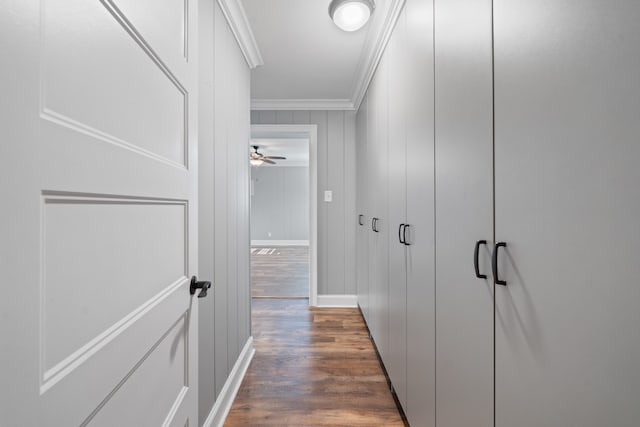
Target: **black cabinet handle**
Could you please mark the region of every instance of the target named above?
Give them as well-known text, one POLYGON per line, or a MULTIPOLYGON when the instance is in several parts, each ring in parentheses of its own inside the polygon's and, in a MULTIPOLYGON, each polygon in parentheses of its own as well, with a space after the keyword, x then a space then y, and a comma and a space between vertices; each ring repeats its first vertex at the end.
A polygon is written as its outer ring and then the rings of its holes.
POLYGON ((403 230, 406 226, 406 224, 400 224, 399 227, 398 231, 398 235, 399 243, 402 244, 406 244, 404 240, 403 239, 403 234, 404 236, 403 230))
POLYGON ((378 225, 379 218, 374 218, 375 220, 375 225, 374 230, 377 234, 379 232, 378 225))
POLYGON ((475 274, 477 278, 482 279, 487 279, 487 276, 484 274, 480 274, 479 267, 479 249, 481 245, 486 245, 488 241, 484 240, 479 240, 475 243, 474 256, 474 264, 475 274))
POLYGON ((194 275, 191 279, 190 288, 190 295, 194 295, 197 289, 201 289, 201 291, 198 295, 198 298, 203 298, 207 296, 207 292, 210 287, 211 289, 211 282, 207 281, 197 281, 197 277, 194 275))
POLYGON ((407 237, 407 229, 411 228, 409 224, 406 224, 403 230, 403 242, 406 246, 410 246, 411 244, 408 242, 407 237))
POLYGON ((364 215, 360 214, 358 216, 358 222, 360 226, 363 226, 364 225, 363 221, 364 215))
POLYGON ((495 246, 492 257, 492 270, 495 284, 500 285, 506 286, 508 282, 499 279, 498 270, 498 253, 500 247, 505 247, 508 245, 504 242, 498 242, 495 246))
POLYGON ((376 232, 375 225, 376 219, 374 216, 371 221, 371 227, 372 231, 376 232))

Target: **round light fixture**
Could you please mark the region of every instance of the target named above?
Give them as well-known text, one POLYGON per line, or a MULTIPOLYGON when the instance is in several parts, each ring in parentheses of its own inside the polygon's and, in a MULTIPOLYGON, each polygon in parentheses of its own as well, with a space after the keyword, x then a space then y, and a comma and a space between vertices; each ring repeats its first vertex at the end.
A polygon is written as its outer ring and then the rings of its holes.
POLYGON ((336 25, 341 29, 348 32, 355 31, 359 29, 366 24, 375 6, 373 0, 332 0, 329 5, 329 15, 336 25))

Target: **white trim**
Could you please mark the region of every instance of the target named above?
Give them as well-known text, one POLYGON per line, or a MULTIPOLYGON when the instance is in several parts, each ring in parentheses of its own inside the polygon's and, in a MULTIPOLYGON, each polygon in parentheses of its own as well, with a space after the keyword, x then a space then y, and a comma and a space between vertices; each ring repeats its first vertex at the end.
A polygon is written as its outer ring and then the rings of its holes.
POLYGON ((202 427, 222 427, 231 408, 246 372, 255 353, 253 345, 253 337, 249 337, 233 368, 230 373, 211 411, 205 421, 202 427))
POLYGON ((240 0, 217 0, 220 7, 230 28, 236 39, 249 67, 253 69, 264 64, 263 60, 256 41, 244 8, 240 0))
POLYGON ((270 133, 280 136, 284 133, 305 134, 309 142, 309 210, 309 243, 310 277, 309 304, 313 306, 317 305, 317 278, 318 274, 317 259, 317 243, 318 239, 317 234, 317 217, 318 211, 317 190, 317 125, 313 124, 299 125, 283 125, 267 124, 265 125, 251 125, 251 129, 252 133, 258 133, 263 137, 268 137, 270 133))
POLYGON ((369 31, 362 54, 357 67, 353 85, 351 99, 251 99, 251 110, 342 110, 351 111, 358 110, 394 29, 398 19, 407 0, 390 0, 384 10, 378 8, 376 13, 383 14, 377 31, 373 28, 369 31))
POLYGON ((309 246, 309 240, 251 240, 251 245, 254 246, 309 246))
POLYGON ((342 307, 357 308, 357 295, 317 295, 317 307, 342 307))
POLYGON ((360 59, 354 83, 354 89, 351 100, 355 110, 358 109, 364 97, 378 65, 395 27, 397 21, 405 4, 405 0, 390 0, 388 4, 383 22, 379 31, 370 32, 367 39, 363 55, 360 59))
POLYGON ((355 110, 353 102, 348 99, 251 99, 251 109, 254 110, 355 110))

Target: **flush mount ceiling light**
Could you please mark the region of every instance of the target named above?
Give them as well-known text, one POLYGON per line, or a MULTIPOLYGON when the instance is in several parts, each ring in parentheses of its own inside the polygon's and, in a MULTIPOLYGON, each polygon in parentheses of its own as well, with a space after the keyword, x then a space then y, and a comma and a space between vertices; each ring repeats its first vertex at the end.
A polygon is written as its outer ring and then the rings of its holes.
POLYGON ((351 32, 359 29, 366 24, 375 6, 373 0, 332 0, 329 5, 329 15, 336 25, 342 30, 351 32))

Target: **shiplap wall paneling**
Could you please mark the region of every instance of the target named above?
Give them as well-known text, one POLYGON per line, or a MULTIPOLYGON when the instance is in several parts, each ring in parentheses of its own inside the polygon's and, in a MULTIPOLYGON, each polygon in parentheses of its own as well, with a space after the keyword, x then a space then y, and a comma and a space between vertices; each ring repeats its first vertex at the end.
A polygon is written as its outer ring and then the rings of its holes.
POLYGON ((200 20, 206 22, 207 31, 202 33, 200 54, 201 70, 200 113, 201 117, 199 162, 201 171, 199 192, 201 201, 199 222, 203 233, 199 235, 201 279, 213 280, 213 288, 203 302, 199 318, 200 365, 199 418, 202 424, 209 414, 244 346, 250 335, 249 252, 249 165, 247 161, 247 143, 250 130, 249 69, 223 14, 216 2, 202 2, 200 20))
POLYGON ((252 124, 317 124, 318 216, 318 295, 343 294, 352 295, 356 293, 355 241, 356 237, 356 188, 355 181, 356 157, 355 112, 345 111, 251 111, 252 124), (333 194, 333 201, 329 203, 324 201, 324 190, 331 190, 333 194))

